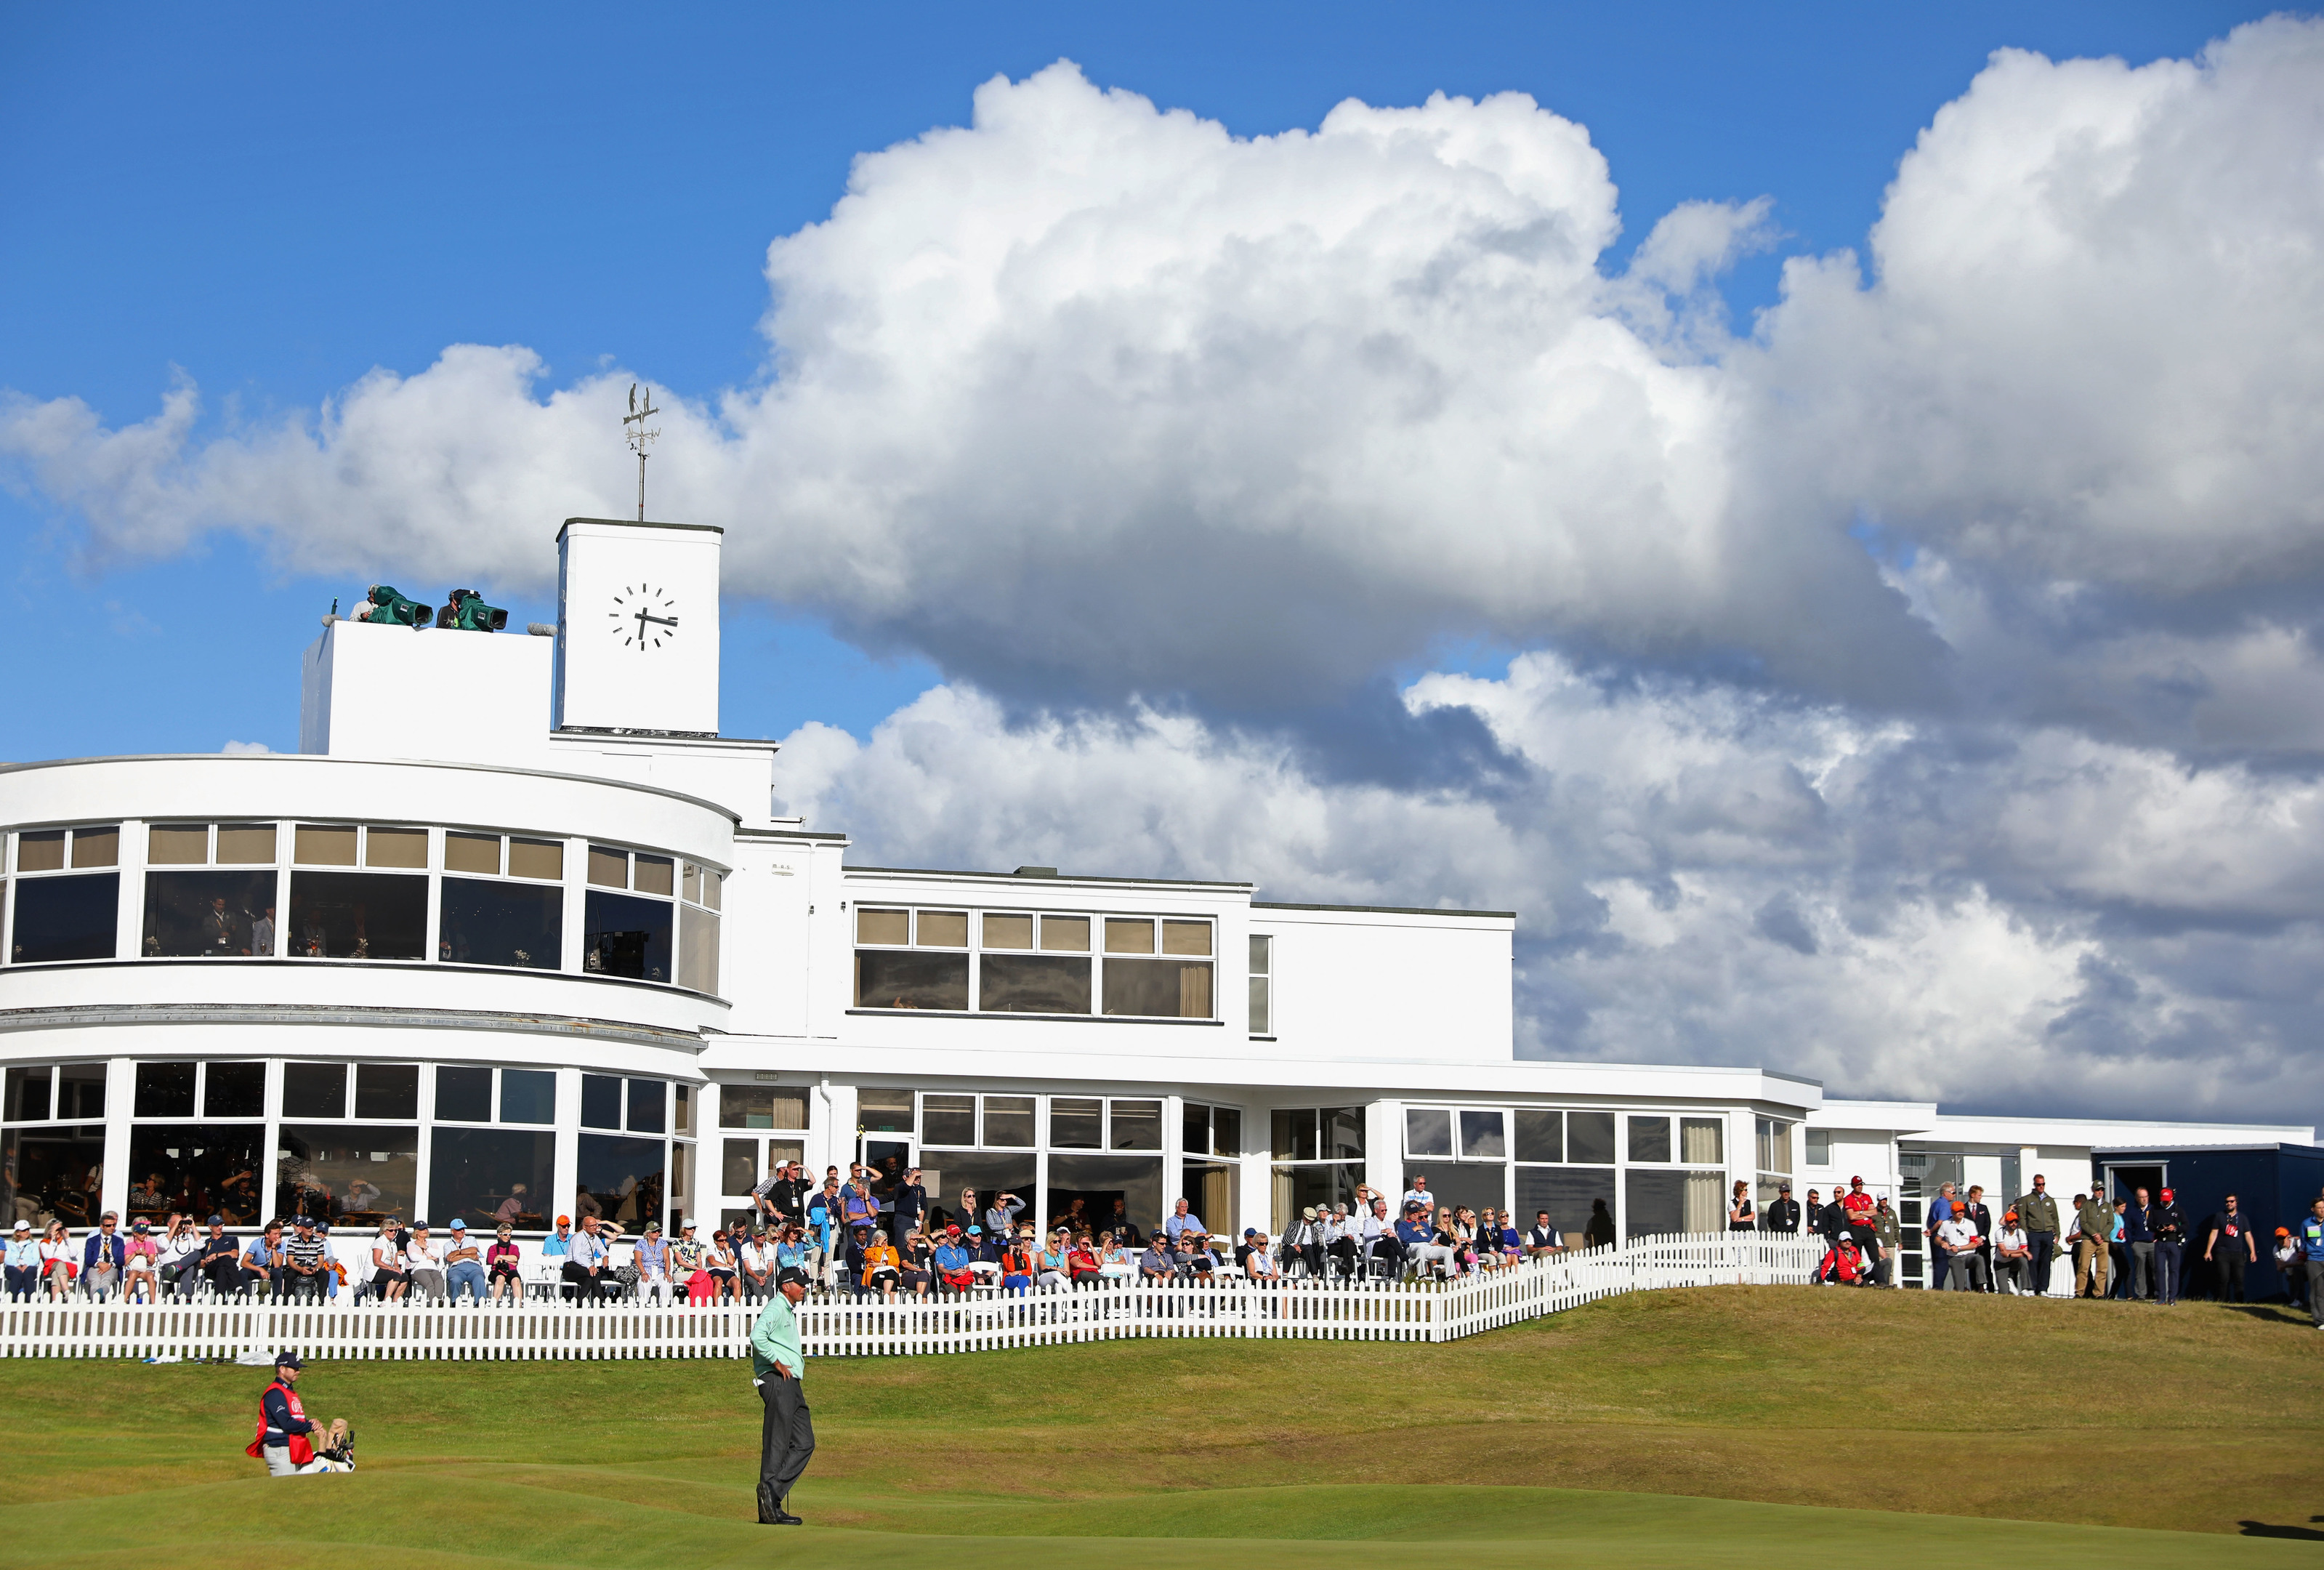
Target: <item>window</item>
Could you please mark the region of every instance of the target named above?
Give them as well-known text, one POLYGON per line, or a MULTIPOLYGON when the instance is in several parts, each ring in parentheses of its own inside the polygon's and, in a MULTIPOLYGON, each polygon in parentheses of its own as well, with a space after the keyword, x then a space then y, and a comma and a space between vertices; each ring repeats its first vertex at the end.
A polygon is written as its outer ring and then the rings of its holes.
POLYGON ((690 862, 682 864, 680 879, 678 984, 698 992, 715 994, 719 988, 721 915, 724 874, 690 862))
POLYGON ((438 958, 450 963, 550 970, 562 968, 564 919, 562 879, 564 846, 561 842, 448 830, 445 836, 445 876, 440 882, 438 958))
POLYGON ((1102 1101, 1096 1098, 1055 1096, 1051 1098, 1050 1148, 1064 1150, 1102 1150, 1102 1101))
POLYGON ((1459 1113, 1461 1159, 1499 1161, 1506 1159, 1507 1147, 1503 1113, 1499 1111, 1464 1111, 1459 1113))
POLYGON ((1771 1174, 1788 1175, 1793 1171, 1791 1134, 1793 1126, 1789 1122, 1762 1116, 1756 1120, 1757 1169, 1771 1174))
POLYGON ((976 1097, 970 1094, 931 1094, 922 1096, 923 1145, 970 1148, 976 1146, 976 1097))
POLYGON ((580 1124, 588 1128, 619 1130, 622 1126, 622 1081, 616 1076, 583 1075, 580 1124))
POLYGON ((445 1066, 436 1070, 435 1118, 440 1122, 492 1122, 493 1071, 490 1067, 445 1066))
POLYGON ((1616 1170, 1610 1167, 1518 1167, 1515 1170, 1515 1192, 1513 1205, 1521 1226, 1530 1226, 1538 1214, 1545 1209, 1571 1248, 1582 1248, 1594 1206, 1603 1204, 1610 1221, 1616 1193, 1616 1170))
POLYGON ((1190 1102, 1183 1104, 1183 1149, 1187 1155, 1213 1155, 1231 1158, 1241 1156, 1240 1108, 1212 1106, 1190 1102))
POLYGON ((1277 1109, 1270 1113, 1270 1147, 1275 1159, 1271 1178, 1272 1225, 1278 1232, 1306 1205, 1347 1202, 1352 1206, 1355 1186, 1363 1180, 1364 1130, 1363 1111, 1360 1106, 1314 1109, 1277 1109))
POLYGON ((509 1068, 501 1070, 501 1122, 510 1123, 549 1124, 555 1122, 555 1098, 556 1078, 554 1071, 509 1068))
POLYGON ((553 1183, 554 1133, 547 1131, 438 1127, 432 1131, 429 1164, 430 1210, 466 1219, 472 1233, 487 1238, 500 1219, 526 1231, 544 1228, 548 1219, 546 1199, 553 1183))
POLYGON ((1811 1167, 1825 1167, 1831 1165, 1831 1132, 1821 1129, 1810 1129, 1805 1131, 1805 1163, 1811 1167))
POLYGON ((987 1147, 1029 1149, 1035 1144, 1034 1132, 1035 1099, 1031 1096, 988 1095, 982 1098, 983 1109, 982 1143, 987 1147))
POLYGON ((132 1127, 129 1168, 134 1176, 130 1216, 164 1219, 171 1209, 203 1215, 223 1214, 230 1226, 247 1226, 263 1218, 264 1200, 260 1186, 265 1167, 264 1124, 140 1123, 132 1127))
POLYGON ((1452 1154, 1451 1113, 1445 1111, 1437 1109, 1407 1108, 1405 1113, 1406 1132, 1406 1154, 1408 1159, 1433 1158, 1449 1159, 1452 1154))
MULTIPOLYGON (((969 1006, 969 956, 965 954, 921 953, 909 947, 914 916, 909 910, 857 908, 856 1004, 859 1008, 965 1011, 969 1006)), ((949 922, 940 919, 931 925, 928 917, 948 917, 953 912, 922 912, 918 928, 924 948, 931 936, 950 937, 949 922)), ((961 916, 960 947, 966 947, 965 915, 961 916)))
POLYGON ((676 885, 676 864, 672 858, 593 845, 589 847, 582 966, 586 974, 660 983, 672 980, 673 907, 670 899, 676 885))
POLYGON ((1273 1034, 1271 1005, 1271 937, 1254 935, 1249 940, 1250 976, 1249 982, 1250 1034, 1262 1036, 1273 1034))
POLYGON ((253 1061, 208 1063, 203 1070, 203 1117, 210 1119, 254 1118, 263 1116, 265 1063, 253 1061))
POLYGON ((659 1139, 586 1133, 579 1135, 576 1220, 593 1214, 618 1222, 629 1232, 639 1232, 647 1223, 664 1220, 667 1142, 659 1139))
POLYGON ((51 1220, 62 1220, 76 1234, 97 1223, 99 1214, 97 1180, 106 1158, 103 1123, 52 1123, 36 1127, 11 1127, 0 1131, 0 1214, 25 1219, 42 1231, 51 1220))
POLYGON ((1723 1173, 1670 1170, 1632 1170, 1625 1173, 1625 1233, 1628 1238, 1687 1233, 1716 1233, 1724 1230, 1723 1173))
POLYGON ((357 1119, 409 1120, 417 1117, 418 1094, 418 1068, 416 1065, 360 1064, 355 1068, 355 1115, 357 1119))
POLYGON ((1723 1124, 1719 1119, 1684 1118, 1681 1119, 1680 1159, 1691 1166, 1723 1165, 1723 1124))
POLYGON ((628 1129, 639 1132, 663 1132, 667 1131, 668 1084, 658 1079, 632 1078, 627 1081, 628 1129))
POLYGON ((1666 1163, 1672 1160, 1671 1120, 1666 1116, 1646 1116, 1633 1115, 1628 1118, 1628 1160, 1634 1163, 1666 1163))
POLYGON ((909 1134, 914 1129, 914 1094, 910 1090, 884 1087, 864 1087, 858 1092, 858 1123, 868 1132, 909 1134))
POLYGON ((1085 956, 988 954, 981 957, 979 1006, 982 1011, 1058 1014, 1089 1014, 1092 1002, 1091 961, 1085 956))
POLYGON ((197 1065, 191 1062, 145 1062, 136 1065, 134 1115, 140 1118, 191 1118, 194 1114, 197 1065))
POLYGON ((658 1134, 667 1131, 668 1082, 650 1078, 622 1078, 617 1076, 585 1074, 582 1077, 581 1125, 587 1128, 658 1134))
POLYGON ((348 1067, 343 1064, 292 1063, 284 1064, 283 1075, 282 1116, 288 1120, 337 1120, 346 1117, 348 1067))
POLYGON ((1571 1163, 1611 1165, 1615 1159, 1614 1113, 1582 1111, 1566 1113, 1567 1161, 1571 1163))
POLYGON ((153 825, 149 829, 142 951, 146 957, 272 957, 277 953, 275 854, 277 836, 273 825, 217 825, 214 857, 212 825, 153 825), (263 871, 226 871, 226 867, 263 866, 263 871), (218 870, 175 871, 171 868, 209 868, 215 860, 218 870))
POLYGON ((13 1067, 5 1071, 5 1092, 0 1092, 0 1122, 44 1122, 50 1119, 54 1074, 54 1066, 43 1065, 36 1067, 13 1067))
POLYGON ((426 830, 300 824, 294 827, 287 952, 298 957, 417 961, 425 955, 428 894, 426 830), (418 873, 306 870, 354 866, 359 863, 366 868, 414 868, 418 873))
POLYGON ((88 872, 118 866, 119 832, 117 825, 21 833, 17 837, 17 879, 13 882, 14 921, 10 956, 12 963, 58 963, 115 958, 116 950, 119 874, 114 871, 88 872))
POLYGON ((1123 1151, 1159 1151, 1162 1147, 1162 1103, 1150 1100, 1112 1100, 1109 1104, 1109 1148, 1123 1151))
POLYGON ((389 1215, 408 1223, 416 1217, 418 1165, 417 1128, 409 1126, 283 1124, 278 1139, 276 1214, 317 1215, 335 1225, 374 1226, 389 1215))
POLYGON ((1514 1113, 1515 1158, 1519 1162, 1559 1163, 1563 1161, 1563 1113, 1555 1110, 1520 1108, 1514 1113))
POLYGON ((14 1122, 101 1119, 104 1115, 106 1064, 76 1064, 10 1067, 5 1072, 5 1096, 0 1096, 0 1121, 14 1122))
POLYGON ((1157 954, 1174 956, 1211 956, 1213 926, 1208 920, 1107 917, 1103 923, 1105 955, 1102 987, 1102 1011, 1109 1016, 1204 1019, 1213 1018, 1213 965, 1209 959, 1134 957, 1157 954))
POLYGON ((750 1085, 724 1085, 719 1088, 719 1121, 721 1128, 799 1130, 808 1129, 809 1102, 805 1089, 750 1085))

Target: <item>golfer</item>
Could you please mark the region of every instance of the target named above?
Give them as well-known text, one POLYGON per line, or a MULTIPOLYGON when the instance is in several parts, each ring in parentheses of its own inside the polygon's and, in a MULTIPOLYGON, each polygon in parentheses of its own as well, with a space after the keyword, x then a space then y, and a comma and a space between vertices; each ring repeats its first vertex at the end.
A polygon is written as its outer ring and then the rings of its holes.
POLYGON ((763 1406, 761 1468, 757 1494, 760 1524, 801 1525, 801 1519, 785 1509, 786 1498, 810 1460, 815 1442, 801 1379, 804 1361, 796 1309, 806 1294, 806 1274, 793 1267, 779 1273, 775 1292, 759 1316, 751 1333, 755 1381, 763 1406))

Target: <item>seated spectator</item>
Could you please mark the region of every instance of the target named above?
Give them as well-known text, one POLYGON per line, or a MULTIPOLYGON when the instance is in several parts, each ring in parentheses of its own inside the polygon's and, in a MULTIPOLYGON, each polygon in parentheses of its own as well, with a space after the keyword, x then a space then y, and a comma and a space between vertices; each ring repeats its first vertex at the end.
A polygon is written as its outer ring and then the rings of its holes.
POLYGON ((202 1250, 202 1236, 191 1217, 181 1213, 171 1213, 158 1248, 157 1273, 163 1288, 172 1296, 190 1298, 198 1277, 198 1261, 202 1250))
POLYGON ((75 1282, 80 1269, 78 1253, 63 1222, 58 1219, 50 1224, 39 1248, 42 1278, 47 1286, 51 1298, 60 1300, 68 1297, 75 1282))
POLYGON ((1150 1238, 1148 1246, 1139 1259, 1139 1278, 1149 1284, 1158 1285, 1167 1284, 1176 1278, 1176 1261, 1165 1232, 1158 1231, 1150 1238))
POLYGON ((1281 1261, 1286 1270, 1301 1267, 1309 1277, 1318 1277, 1322 1274, 1325 1246, 1315 1207, 1306 1205, 1286 1229, 1282 1243, 1281 1261))
POLYGON ((1076 1240, 1068 1252, 1065 1261, 1067 1275, 1073 1285, 1094 1284, 1101 1280, 1101 1262, 1096 1251, 1086 1236, 1076 1240))
POLYGON ((738 1298, 737 1287, 740 1272, 732 1235, 723 1227, 713 1232, 706 1260, 706 1267, 711 1278, 713 1300, 734 1300, 738 1298))
POLYGON ((327 1295, 326 1285, 325 1242, 316 1230, 313 1217, 302 1214, 294 1218, 294 1233, 284 1244, 286 1280, 291 1296, 299 1301, 321 1302, 327 1295))
POLYGON ((944 1288, 955 1292, 966 1292, 974 1285, 974 1274, 969 1268, 973 1261, 961 1228, 957 1223, 947 1224, 942 1240, 933 1252, 932 1259, 937 1279, 944 1288))
POLYGON ((632 1262, 637 1275, 635 1300, 641 1303, 649 1301, 662 1302, 674 1300, 676 1289, 669 1273, 671 1264, 670 1249, 659 1222, 648 1222, 640 1242, 633 1247, 632 1262))
POLYGON ((1965 1205, 1956 1204, 1950 1215, 1938 1228, 1939 1239, 1949 1255, 1949 1287, 1954 1290, 1984 1290, 1986 1283, 1984 1261, 1978 1251, 1979 1233, 1965 1205))
POLYGON ((1041 1253, 1037 1268, 1038 1283, 1045 1287, 1065 1286, 1068 1283, 1069 1233, 1060 1227, 1054 1233, 1047 1247, 1041 1253))
POLYGON ((1993 1238, 1996 1275, 2006 1284, 2009 1295, 2022 1295, 2030 1289, 2032 1263, 2030 1240, 2021 1226, 2018 1213, 2011 1209, 2004 1214, 2001 1226, 1993 1238))
POLYGON ((245 1290, 262 1291, 278 1299, 282 1296, 287 1276, 287 1254, 283 1246, 282 1229, 281 1221, 270 1221, 249 1247, 242 1261, 245 1290))
POLYGON ((778 1286, 783 1270, 797 1270, 807 1275, 809 1270, 810 1247, 803 1223, 794 1218, 785 1224, 774 1243, 773 1251, 778 1286))
POLYGON ((1097 1251, 1101 1275, 1107 1279, 1135 1279, 1136 1266, 1125 1244, 1127 1241, 1118 1233, 1109 1230, 1099 1234, 1097 1251))
POLYGON ((448 1299, 457 1302, 465 1289, 473 1304, 484 1301, 487 1289, 483 1245, 468 1236, 464 1218, 455 1217, 451 1223, 451 1237, 444 1257, 448 1299))
POLYGON ((893 1301, 897 1296, 901 1279, 900 1255, 890 1242, 889 1233, 883 1230, 874 1230, 869 1245, 864 1251, 862 1283, 864 1288, 877 1292, 888 1300, 893 1301))
POLYGON ((933 1264, 934 1244, 924 1230, 916 1230, 908 1235, 902 1250, 901 1287, 906 1293, 924 1298, 931 1294, 936 1278, 933 1264))
POLYGON ((1422 1206, 1417 1202, 1406 1202, 1403 1217, 1397 1224, 1396 1233, 1405 1263, 1416 1273, 1425 1274, 1432 1264, 1449 1270, 1452 1256, 1450 1249, 1435 1242, 1435 1233, 1422 1206))
POLYGON ((1833 1284, 1857 1286, 1868 1286, 1870 1279, 1866 1257, 1852 1234, 1843 1233, 1830 1245, 1820 1272, 1820 1281, 1833 1284))
POLYGON ((1268 1234, 1254 1231, 1246 1234, 1250 1244, 1243 1260, 1243 1267, 1246 1276, 1254 1282, 1277 1280, 1280 1275, 1274 1253, 1269 1247, 1268 1234))
POLYGON ((1129 1215, 1124 1199, 1117 1198, 1112 1203, 1111 1213, 1105 1219, 1100 1233, 1109 1233, 1124 1247, 1137 1247, 1140 1238, 1129 1215))
POLYGON ((742 1237, 735 1253, 739 1271, 737 1286, 743 1302, 753 1303, 762 1302, 771 1289, 774 1275, 772 1255, 762 1227, 753 1226, 742 1237))
POLYGON ((714 1284, 707 1271, 707 1249, 696 1238, 696 1224, 688 1219, 678 1223, 678 1239, 669 1245, 669 1265, 673 1289, 683 1288, 689 1305, 700 1306, 711 1300, 714 1284))
POLYGON ((107 1211, 101 1215, 99 1225, 85 1241, 81 1263, 80 1283, 84 1294, 99 1300, 108 1299, 120 1287, 126 1266, 125 1240, 119 1233, 117 1213, 107 1211))
POLYGON ((372 1289, 376 1298, 391 1303, 401 1301, 410 1284, 395 1217, 390 1216, 383 1219, 370 1248, 372 1269, 372 1289))
POLYGON ((512 1303, 520 1301, 524 1295, 521 1271, 521 1250, 512 1240, 512 1225, 506 1222, 498 1224, 495 1242, 486 1249, 484 1256, 490 1299, 496 1302, 506 1297, 512 1303))
POLYGON ((406 1298, 445 1297, 446 1285, 442 1261, 438 1246, 432 1241, 431 1229, 425 1221, 415 1221, 403 1251, 405 1269, 410 1288, 406 1298))
POLYGON ((15 1222, 5 1249, 5 1279, 6 1297, 13 1301, 28 1301, 36 1294, 42 1273, 41 1241, 34 1237, 30 1221, 19 1217, 15 1222))
POLYGON ((1534 1224, 1525 1234, 1523 1241, 1526 1257, 1536 1260, 1555 1255, 1565 1251, 1562 1233, 1552 1224, 1549 1213, 1545 1210, 1537 1211, 1534 1224))
POLYGON ((1010 1240, 1004 1249, 1000 1262, 1002 1270, 1001 1285, 1004 1291, 1014 1296, 1023 1296, 1033 1283, 1038 1261, 1036 1253, 1026 1240, 1010 1240))
POLYGON ((1174 1245, 1182 1233, 1190 1229, 1207 1236, 1207 1229, 1204 1226, 1200 1217, 1192 1213, 1189 1201, 1182 1197, 1175 1202, 1173 1212, 1164 1222, 1162 1230, 1167 1241, 1174 1245))

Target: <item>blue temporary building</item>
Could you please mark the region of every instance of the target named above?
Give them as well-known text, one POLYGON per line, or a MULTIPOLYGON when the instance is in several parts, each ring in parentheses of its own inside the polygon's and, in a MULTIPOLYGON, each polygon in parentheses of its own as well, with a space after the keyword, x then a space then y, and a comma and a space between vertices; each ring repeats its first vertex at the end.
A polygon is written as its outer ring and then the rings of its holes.
POLYGON ((2119 1196, 2143 1186, 2153 1192, 2170 1187, 2192 1228, 2199 1229, 2188 1253, 2187 1297, 2212 1297, 2217 1287, 2212 1273, 2200 1264, 2202 1228, 2207 1219, 2221 1212, 2225 1197, 2232 1192, 2256 1228, 2260 1257, 2246 1273, 2246 1298, 2255 1302, 2290 1290, 2273 1257, 2273 1233, 2278 1226, 2293 1227, 2324 1190, 2324 1147, 2285 1142, 2092 1150, 2093 1179, 2104 1181, 2107 1194, 2119 1196))

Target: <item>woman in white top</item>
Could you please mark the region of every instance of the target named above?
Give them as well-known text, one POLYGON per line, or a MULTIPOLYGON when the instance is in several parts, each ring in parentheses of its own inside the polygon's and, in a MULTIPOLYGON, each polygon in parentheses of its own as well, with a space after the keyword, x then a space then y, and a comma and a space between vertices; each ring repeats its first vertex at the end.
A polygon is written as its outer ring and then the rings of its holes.
POLYGON ((160 1243, 158 1270, 162 1282, 176 1295, 189 1295, 194 1279, 186 1273, 198 1259, 202 1246, 201 1234, 191 1217, 181 1213, 172 1213, 169 1217, 166 1233, 160 1243))
POLYGON ((1275 1279, 1278 1274, 1278 1269, 1268 1239, 1263 1234, 1254 1240, 1254 1246, 1249 1251, 1244 1266, 1247 1276, 1255 1282, 1275 1279))
POLYGON ((404 1251, 404 1264, 414 1296, 443 1298, 446 1294, 442 1261, 430 1238, 429 1227, 422 1222, 414 1225, 404 1251))
POLYGON ((1097 1250, 1102 1276, 1108 1279, 1134 1279, 1137 1273, 1135 1263, 1111 1231, 1099 1233, 1097 1250))
POLYGON ((373 1296, 389 1302, 397 1302, 402 1299, 410 1285, 405 1265, 403 1250, 397 1241, 394 1217, 383 1220, 371 1247, 373 1296))
POLYGON ((40 1246, 42 1276, 53 1298, 64 1298, 70 1291, 79 1262, 78 1253, 63 1222, 52 1220, 42 1238, 40 1246))
POLYGON ((2006 1282, 2011 1295, 2022 1295, 2028 1289, 2032 1262, 2029 1239, 2018 1222, 2017 1212, 2008 1211, 1993 1238, 1997 1287, 2006 1282))

